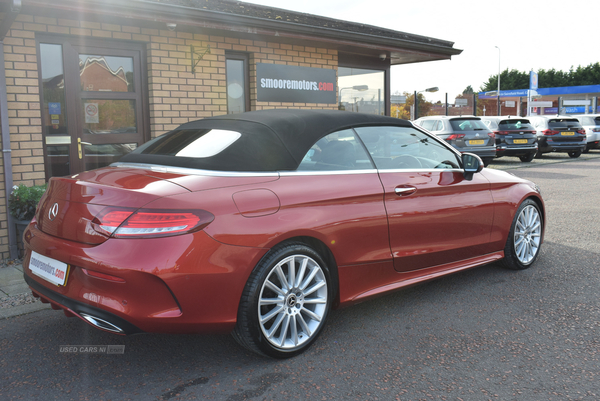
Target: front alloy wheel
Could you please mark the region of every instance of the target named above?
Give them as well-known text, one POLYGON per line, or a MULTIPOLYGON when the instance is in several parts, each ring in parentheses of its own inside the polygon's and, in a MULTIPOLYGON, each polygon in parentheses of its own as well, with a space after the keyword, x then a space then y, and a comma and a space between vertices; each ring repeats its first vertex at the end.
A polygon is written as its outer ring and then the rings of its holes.
POLYGON ((252 351, 276 358, 287 358, 303 352, 316 338, 321 331, 331 306, 331 302, 329 273, 325 264, 319 255, 313 249, 301 244, 293 244, 274 249, 269 256, 258 265, 249 280, 244 291, 238 315, 238 322, 233 333, 235 338, 239 343, 252 351))
POLYGON ((505 267, 515 270, 521 270, 530 267, 539 255, 542 238, 543 222, 541 212, 538 205, 532 200, 526 200, 520 206, 513 221, 505 248, 505 257, 503 261, 505 267))

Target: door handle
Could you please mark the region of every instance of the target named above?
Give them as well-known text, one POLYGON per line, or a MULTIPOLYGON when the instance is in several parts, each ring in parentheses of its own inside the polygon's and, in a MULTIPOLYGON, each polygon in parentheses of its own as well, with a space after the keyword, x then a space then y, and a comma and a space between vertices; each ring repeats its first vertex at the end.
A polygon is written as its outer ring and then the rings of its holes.
POLYGON ((394 190, 395 194, 401 196, 405 196, 410 195, 416 192, 418 188, 414 187, 410 186, 411 187, 396 187, 394 190))
POLYGON ((82 159, 83 155, 82 149, 82 145, 92 145, 92 144, 88 142, 84 142, 80 140, 82 139, 80 138, 77 139, 78 147, 78 153, 79 159, 82 159))

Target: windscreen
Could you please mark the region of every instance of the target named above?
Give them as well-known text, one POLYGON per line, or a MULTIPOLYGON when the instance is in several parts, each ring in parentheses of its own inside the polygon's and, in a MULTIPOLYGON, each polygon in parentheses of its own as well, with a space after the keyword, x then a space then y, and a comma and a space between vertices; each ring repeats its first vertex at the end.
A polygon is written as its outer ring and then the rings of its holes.
POLYGON ((593 126, 593 125, 600 126, 600 116, 595 117, 589 116, 591 117, 581 117, 579 118, 580 122, 584 125, 593 126))
POLYGON ((525 119, 520 119, 518 120, 513 119, 509 120, 504 120, 500 121, 499 126, 499 130, 534 130, 533 126, 530 124, 529 120, 525 119))
POLYGON ((481 120, 477 119, 454 119, 450 121, 452 127, 454 132, 464 131, 489 130, 481 120))
POLYGON ((552 129, 567 128, 581 128, 581 126, 578 120, 574 119, 569 119, 565 118, 561 119, 556 118, 558 119, 553 119, 549 120, 548 126, 552 129))

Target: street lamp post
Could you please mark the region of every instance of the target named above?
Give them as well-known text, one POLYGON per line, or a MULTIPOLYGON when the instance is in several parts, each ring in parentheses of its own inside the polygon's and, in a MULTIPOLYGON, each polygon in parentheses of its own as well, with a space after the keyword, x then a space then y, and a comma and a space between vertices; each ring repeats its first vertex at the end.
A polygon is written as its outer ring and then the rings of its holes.
POLYGON ((424 92, 436 92, 440 89, 437 87, 433 87, 420 91, 415 91, 414 94, 414 120, 418 119, 419 118, 418 111, 418 94, 424 92))
POLYGON ((355 86, 340 88, 339 93, 339 104, 338 109, 341 110, 342 110, 342 91, 348 89, 350 89, 358 91, 365 91, 369 89, 368 85, 355 85, 355 86))
POLYGON ((498 77, 497 96, 497 108, 498 116, 502 115, 501 114, 500 92, 500 76, 501 72, 500 68, 500 49, 498 46, 494 46, 498 49, 499 54, 498 55, 499 64, 498 62, 498 77))

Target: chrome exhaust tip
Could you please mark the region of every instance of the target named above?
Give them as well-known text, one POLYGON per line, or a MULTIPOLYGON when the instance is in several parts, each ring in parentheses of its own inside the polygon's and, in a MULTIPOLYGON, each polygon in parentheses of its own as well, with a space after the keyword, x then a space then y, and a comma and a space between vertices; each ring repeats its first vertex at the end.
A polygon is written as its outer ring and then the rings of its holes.
POLYGON ((98 318, 85 313, 78 314, 85 320, 92 325, 103 330, 107 331, 121 334, 125 334, 125 331, 113 324, 103 319, 98 318))

